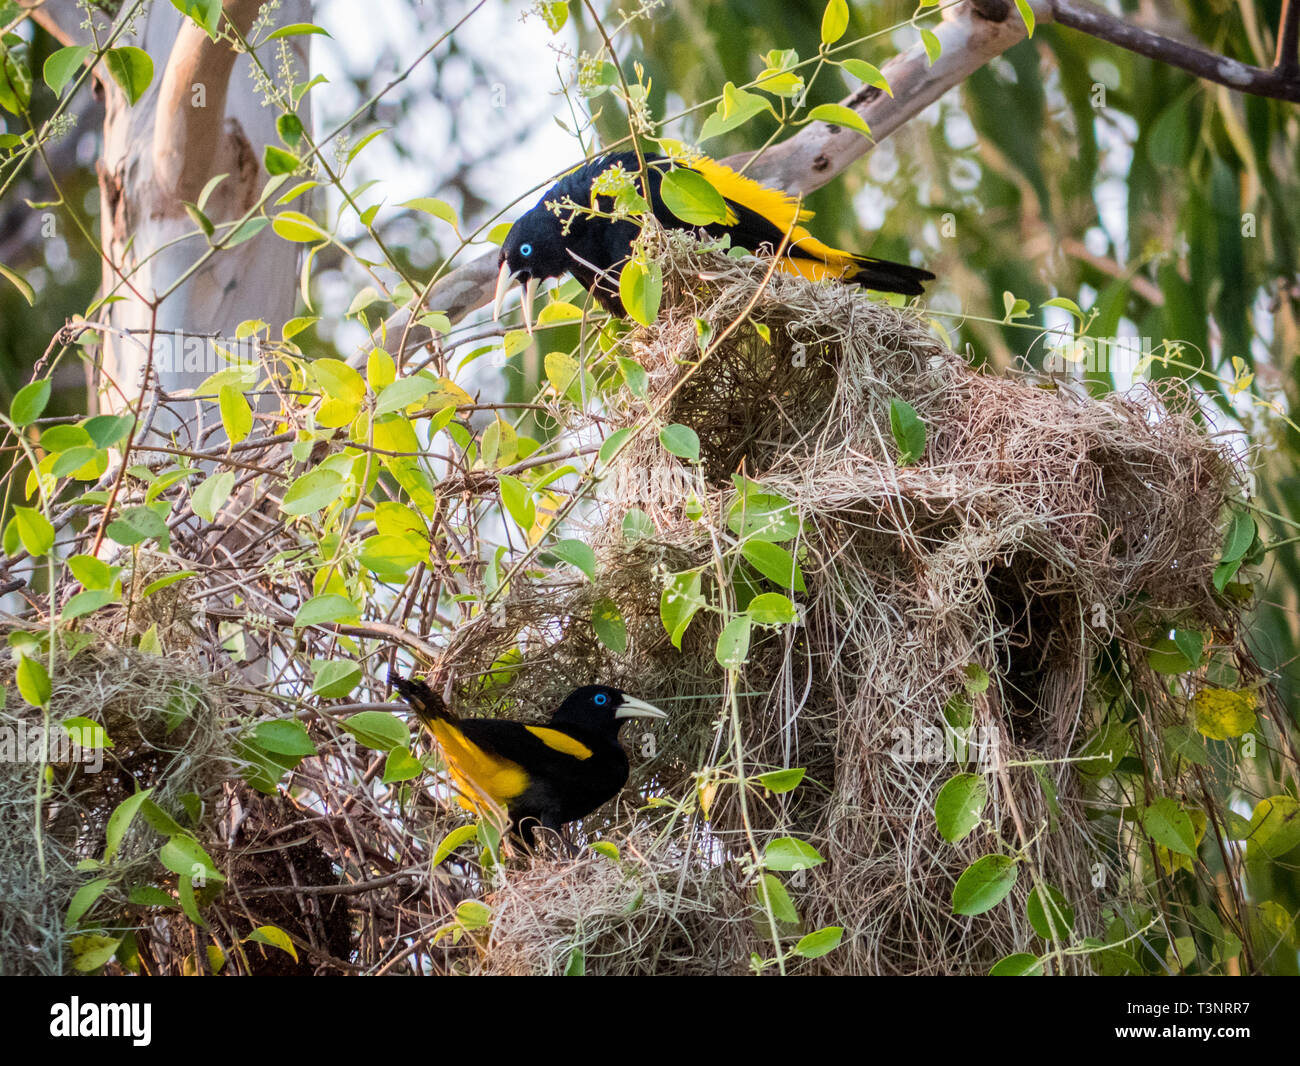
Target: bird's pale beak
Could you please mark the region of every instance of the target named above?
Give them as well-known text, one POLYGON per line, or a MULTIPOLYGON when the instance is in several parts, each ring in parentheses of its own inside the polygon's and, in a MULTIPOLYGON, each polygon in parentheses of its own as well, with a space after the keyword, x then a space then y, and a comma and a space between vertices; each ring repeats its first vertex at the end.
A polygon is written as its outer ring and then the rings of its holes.
MULTIPOLYGON (((493 321, 498 320, 511 282, 518 276, 517 272, 511 272, 508 263, 503 261, 499 270, 493 306, 493 321)), ((523 292, 521 303, 526 329, 530 336, 533 332, 533 305, 539 282, 539 278, 533 277, 523 284, 523 292)))
POLYGON ((500 267, 495 293, 493 308, 493 320, 495 321, 499 318, 509 285, 515 275, 510 270, 508 263, 503 260, 500 267))
POLYGON ((534 277, 525 282, 522 303, 523 315, 527 331, 530 336, 533 332, 533 305, 537 288, 540 280, 534 277))
POLYGON ((668 715, 660 709, 648 703, 633 697, 624 695, 621 704, 615 712, 615 719, 642 718, 667 719, 668 715))

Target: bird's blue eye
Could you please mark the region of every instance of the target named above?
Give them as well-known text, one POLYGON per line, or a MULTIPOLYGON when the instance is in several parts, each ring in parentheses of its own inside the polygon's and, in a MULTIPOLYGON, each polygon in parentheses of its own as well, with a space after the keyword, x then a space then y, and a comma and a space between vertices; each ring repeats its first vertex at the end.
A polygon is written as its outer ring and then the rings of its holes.
POLYGON ((599 706, 605 705, 608 701, 608 696, 602 692, 594 696, 594 703, 599 706))
POLYGON ((530 243, 525 243, 520 246, 519 251, 523 257, 530 257, 532 252, 532 247, 530 243))

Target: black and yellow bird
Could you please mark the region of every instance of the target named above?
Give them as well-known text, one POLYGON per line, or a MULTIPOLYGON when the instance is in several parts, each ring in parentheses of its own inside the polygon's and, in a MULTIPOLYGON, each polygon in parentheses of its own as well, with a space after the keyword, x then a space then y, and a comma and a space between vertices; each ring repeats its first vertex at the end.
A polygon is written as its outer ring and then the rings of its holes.
POLYGON ((394 688, 431 731, 445 760, 461 806, 482 813, 505 810, 516 834, 531 847, 537 827, 557 833, 562 825, 587 816, 615 796, 627 781, 630 762, 619 741, 619 729, 628 718, 668 718, 664 711, 612 687, 594 685, 578 688, 564 700, 546 725, 530 725, 506 719, 459 718, 425 682, 401 677, 394 673, 389 676, 394 688))
MULTIPOLYGON (((783 249, 779 269, 815 280, 832 279, 878 291, 917 295, 934 275, 925 269, 835 249, 814 238, 802 224, 813 216, 786 193, 763 185, 703 155, 682 163, 656 154, 645 158, 649 204, 657 221, 666 228, 701 230, 716 238, 729 235, 732 247, 771 253, 783 249), (726 211, 724 221, 695 226, 675 216, 660 194, 664 173, 675 166, 696 172, 721 195, 726 211)), ((493 316, 497 319, 512 281, 523 286, 522 308, 528 330, 532 330, 532 305, 539 282, 569 272, 612 314, 624 315, 618 280, 640 229, 636 222, 582 213, 564 205, 569 201, 585 209, 593 206, 593 183, 612 168, 620 167, 640 185, 638 157, 631 151, 606 155, 576 169, 554 184, 536 205, 514 223, 501 247, 493 316)), ((594 207, 604 214, 613 214, 614 197, 597 194, 594 207)))

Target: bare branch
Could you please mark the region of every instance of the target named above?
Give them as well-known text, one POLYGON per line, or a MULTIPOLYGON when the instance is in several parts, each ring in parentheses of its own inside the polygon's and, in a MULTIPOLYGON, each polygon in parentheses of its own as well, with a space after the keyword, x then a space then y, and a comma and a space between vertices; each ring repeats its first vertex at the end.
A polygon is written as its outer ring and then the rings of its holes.
POLYGON ((1244 93, 1300 103, 1300 81, 1295 72, 1295 15, 1291 10, 1285 13, 1278 51, 1279 65, 1268 69, 1251 66, 1207 50, 1187 45, 1136 26, 1086 0, 1052 0, 1056 22, 1122 48, 1184 70, 1200 78, 1244 93), (1289 31, 1291 66, 1284 65, 1284 45, 1289 31))

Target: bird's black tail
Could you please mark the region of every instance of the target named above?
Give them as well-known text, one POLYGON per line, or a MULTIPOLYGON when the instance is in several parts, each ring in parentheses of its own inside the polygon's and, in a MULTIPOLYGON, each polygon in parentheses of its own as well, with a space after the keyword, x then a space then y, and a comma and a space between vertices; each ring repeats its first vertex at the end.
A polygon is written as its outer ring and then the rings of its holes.
POLYGON ((852 255, 853 269, 845 274, 843 280, 875 291, 897 293, 911 296, 924 294, 923 282, 934 280, 935 275, 928 270, 887 260, 852 255))
POLYGON ((447 706, 441 695, 430 688, 428 684, 422 680, 404 678, 394 670, 389 672, 389 680, 395 690, 401 695, 402 699, 417 715, 425 724, 431 726, 434 721, 457 722, 457 717, 447 706))

